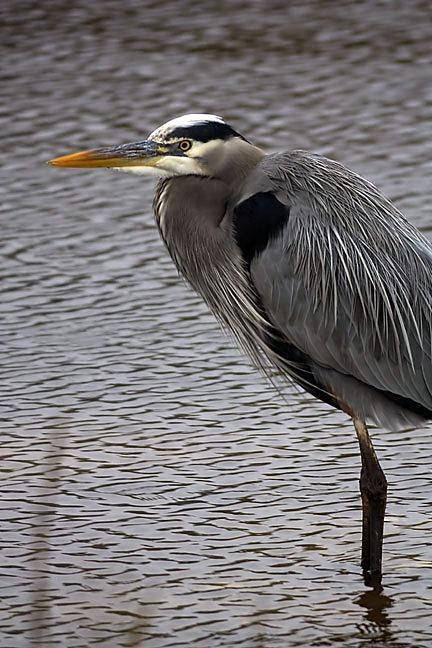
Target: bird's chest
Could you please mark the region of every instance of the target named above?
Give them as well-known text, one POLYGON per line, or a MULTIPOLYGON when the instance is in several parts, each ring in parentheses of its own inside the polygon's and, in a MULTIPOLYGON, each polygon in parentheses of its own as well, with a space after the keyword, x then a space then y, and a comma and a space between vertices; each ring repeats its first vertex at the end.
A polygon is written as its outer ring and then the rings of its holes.
POLYGON ((155 214, 160 233, 175 264, 180 273, 202 297, 220 322, 229 328, 241 346, 256 360, 263 338, 263 330, 266 324, 258 307, 256 297, 250 282, 250 278, 239 248, 229 227, 224 225, 224 217, 226 213, 226 198, 217 183, 200 181, 179 183, 167 181, 159 184, 154 203, 155 214))

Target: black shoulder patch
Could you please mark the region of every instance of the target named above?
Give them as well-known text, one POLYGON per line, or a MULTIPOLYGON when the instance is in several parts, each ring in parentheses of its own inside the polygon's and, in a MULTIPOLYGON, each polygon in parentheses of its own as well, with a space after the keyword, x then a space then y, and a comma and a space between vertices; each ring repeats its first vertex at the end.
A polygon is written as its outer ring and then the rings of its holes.
POLYGON ((262 251, 275 236, 281 231, 288 221, 289 217, 289 208, 283 204, 270 192, 261 192, 254 195, 237 205, 233 214, 234 235, 245 261, 249 265, 254 257, 262 251))
POLYGON ((169 137, 181 138, 182 137, 188 138, 205 143, 206 142, 217 139, 226 140, 235 137, 240 137, 241 139, 245 139, 230 126, 226 123, 213 121, 209 121, 182 127, 182 125, 174 129, 169 133, 169 137))

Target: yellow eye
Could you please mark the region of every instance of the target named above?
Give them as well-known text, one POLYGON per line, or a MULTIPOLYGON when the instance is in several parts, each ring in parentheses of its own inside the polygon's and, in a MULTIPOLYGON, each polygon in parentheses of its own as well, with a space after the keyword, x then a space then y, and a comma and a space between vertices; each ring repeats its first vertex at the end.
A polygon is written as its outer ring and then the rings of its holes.
POLYGON ((178 148, 182 151, 184 152, 190 149, 192 145, 192 143, 188 140, 183 140, 178 143, 178 148))

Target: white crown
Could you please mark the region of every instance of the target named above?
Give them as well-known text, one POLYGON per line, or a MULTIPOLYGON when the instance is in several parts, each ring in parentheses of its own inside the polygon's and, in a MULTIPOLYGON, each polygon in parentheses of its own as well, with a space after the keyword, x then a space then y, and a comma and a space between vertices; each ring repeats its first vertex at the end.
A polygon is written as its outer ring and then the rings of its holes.
POLYGON ((148 136, 152 138, 156 135, 168 132, 177 128, 184 128, 208 122, 214 122, 224 124, 225 122, 221 117, 216 115, 202 113, 204 114, 187 114, 173 119, 165 123, 159 127, 148 136))

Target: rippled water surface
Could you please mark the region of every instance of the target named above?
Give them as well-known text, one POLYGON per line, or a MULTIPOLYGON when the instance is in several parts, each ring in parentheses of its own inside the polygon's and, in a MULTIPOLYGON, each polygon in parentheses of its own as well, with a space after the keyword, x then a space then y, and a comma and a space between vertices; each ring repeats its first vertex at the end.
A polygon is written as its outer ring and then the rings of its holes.
POLYGON ((390 483, 385 543, 385 587, 380 595, 363 586, 359 565, 360 540, 359 457, 352 427, 347 418, 287 385, 285 401, 241 357, 199 300, 179 279, 160 242, 151 213, 152 181, 120 174, 54 169, 43 164, 46 159, 69 151, 141 138, 164 120, 191 110, 221 113, 243 133, 268 149, 311 148, 344 162, 376 182, 427 234, 432 228, 432 11, 428 2, 232 1, 139 2, 134 0, 18 2, 3 0, 0 6, 1 242, 1 474, 0 645, 4 648, 35 646, 258 647, 313 646, 432 646, 432 437, 430 428, 402 434, 374 431, 375 444, 390 483))

